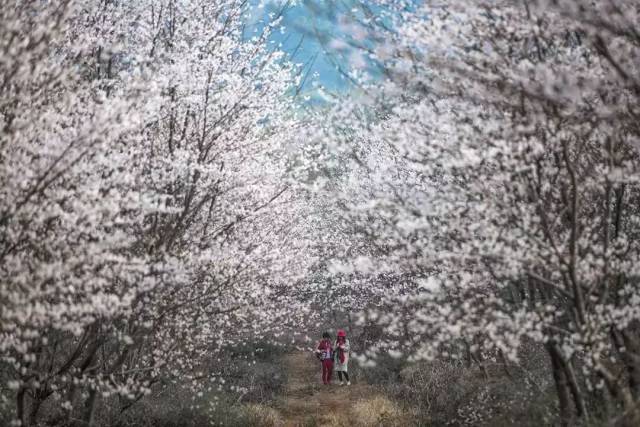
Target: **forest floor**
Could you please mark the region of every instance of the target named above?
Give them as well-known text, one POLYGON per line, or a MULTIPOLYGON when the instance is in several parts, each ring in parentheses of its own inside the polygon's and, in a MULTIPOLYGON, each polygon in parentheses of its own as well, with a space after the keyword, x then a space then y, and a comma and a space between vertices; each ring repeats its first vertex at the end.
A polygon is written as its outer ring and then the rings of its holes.
POLYGON ((317 359, 310 353, 296 352, 287 356, 286 361, 288 372, 288 381, 279 412, 285 426, 290 427, 306 427, 317 426, 330 427, 353 426, 403 426, 412 424, 410 415, 401 411, 399 407, 370 385, 362 383, 356 378, 352 378, 352 384, 341 386, 336 381, 331 385, 323 385, 321 381, 321 366, 317 359))

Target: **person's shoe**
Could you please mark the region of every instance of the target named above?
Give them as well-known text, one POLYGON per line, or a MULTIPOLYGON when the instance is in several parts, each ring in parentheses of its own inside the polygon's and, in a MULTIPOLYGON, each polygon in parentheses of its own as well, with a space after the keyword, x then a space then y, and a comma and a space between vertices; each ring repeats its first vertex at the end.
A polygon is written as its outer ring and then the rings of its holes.
POLYGON ((349 386, 351 385, 351 382, 349 381, 348 380, 346 384, 349 386))
POLYGON ((340 386, 343 386, 344 385, 343 381, 340 381, 340 386))

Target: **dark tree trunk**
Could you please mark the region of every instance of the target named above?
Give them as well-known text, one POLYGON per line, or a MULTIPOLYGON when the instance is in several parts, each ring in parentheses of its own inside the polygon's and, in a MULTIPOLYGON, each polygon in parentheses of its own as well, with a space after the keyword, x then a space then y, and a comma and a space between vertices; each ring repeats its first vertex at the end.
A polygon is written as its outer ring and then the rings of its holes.
POLYGON ((556 388, 559 405, 560 425, 564 427, 570 426, 574 424, 574 414, 570 398, 570 391, 563 360, 560 354, 554 344, 551 343, 546 346, 551 360, 553 376, 556 388))
POLYGON ((26 391, 24 387, 21 387, 18 391, 16 397, 16 418, 20 423, 21 425, 25 425, 24 412, 25 401, 25 397, 26 391))
POLYGON ((573 399, 577 414, 578 417, 585 421, 588 421, 588 414, 585 402, 579 386, 571 360, 567 361, 563 361, 565 370, 566 376, 573 399))
POLYGON ((96 389, 90 389, 89 396, 85 404, 83 416, 83 427, 94 427, 94 421, 95 407, 98 395, 96 389))
POLYGON ((32 400, 31 407, 29 413, 29 423, 28 425, 32 426, 36 426, 38 425, 37 420, 39 410, 43 401, 43 399, 36 393, 35 397, 32 400))
POLYGON ((632 332, 624 331, 621 333, 625 349, 622 356, 628 375, 628 382, 632 397, 637 400, 640 395, 640 367, 638 361, 638 355, 640 355, 640 344, 632 332))

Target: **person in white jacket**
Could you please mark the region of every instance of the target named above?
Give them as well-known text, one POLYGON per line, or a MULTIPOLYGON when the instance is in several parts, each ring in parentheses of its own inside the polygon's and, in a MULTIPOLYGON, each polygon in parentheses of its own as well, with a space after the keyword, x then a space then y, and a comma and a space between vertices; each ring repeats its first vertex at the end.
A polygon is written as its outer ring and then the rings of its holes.
POLYGON ((348 374, 348 365, 350 346, 344 330, 338 330, 334 348, 334 369, 337 373, 340 381, 340 385, 344 385, 343 375, 347 385, 351 385, 351 383, 348 374))

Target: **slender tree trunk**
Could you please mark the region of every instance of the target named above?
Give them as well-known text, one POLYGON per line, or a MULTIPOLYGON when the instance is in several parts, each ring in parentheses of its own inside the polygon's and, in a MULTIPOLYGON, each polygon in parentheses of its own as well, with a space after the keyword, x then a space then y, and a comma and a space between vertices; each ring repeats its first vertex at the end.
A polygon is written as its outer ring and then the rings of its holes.
POLYGON ((571 360, 563 362, 566 376, 573 399, 578 417, 583 419, 584 421, 588 421, 589 418, 586 405, 584 401, 584 398, 580 390, 573 366, 571 360))
POLYGON ((640 355, 640 344, 631 331, 618 331, 612 328, 610 335, 613 343, 624 366, 627 373, 627 384, 631 395, 636 401, 640 393, 640 366, 638 362, 638 355, 640 355))
POLYGON ((503 367, 503 369, 505 373, 509 379, 514 380, 514 376, 513 375, 510 371, 508 367, 508 362, 502 350, 499 350, 499 355, 501 359, 503 367))
POLYGON ((625 364, 628 375, 628 382, 632 397, 637 400, 640 395, 640 367, 638 361, 637 355, 640 355, 640 344, 632 332, 628 331, 624 331, 621 333, 625 349, 623 355, 623 360, 625 364))
MULTIPOLYGON (((606 387, 594 387, 593 391, 591 392, 592 396, 592 400, 595 402, 594 409, 592 409, 592 413, 596 418, 609 420, 615 412, 614 402, 612 402, 612 395, 606 387)), ((600 379, 594 375, 591 380, 594 384, 600 379)))
POLYGON ((85 404, 83 416, 83 422, 82 427, 93 427, 95 419, 94 418, 95 411, 95 407, 98 395, 96 389, 91 389, 89 392, 89 396, 85 404))
MULTIPOLYGON (((73 404, 75 402, 76 390, 76 386, 72 381, 68 388, 67 395, 67 400, 73 404)), ((73 414, 73 410, 71 409, 66 408, 64 409, 65 421, 65 425, 71 425, 72 416, 73 414)))
POLYGON ((465 339, 465 344, 469 360, 469 366, 471 366, 471 360, 477 364, 481 371, 485 380, 488 380, 489 378, 488 372, 484 363, 481 352, 477 352, 479 353, 475 355, 470 346, 465 339))
POLYGON ((26 389, 21 386, 17 393, 16 398, 16 418, 20 423, 20 425, 25 425, 24 415, 25 397, 26 389))
POLYGON ((623 387, 619 384, 618 377, 603 366, 599 366, 597 372, 605 382, 605 383, 613 398, 616 399, 623 404, 624 411, 619 416, 618 420, 613 425, 631 425, 635 426, 640 425, 640 410, 637 406, 636 401, 634 401, 627 387, 623 387))
POLYGON ((29 413, 29 423, 28 425, 32 426, 36 426, 38 425, 37 420, 39 410, 43 401, 38 394, 37 392, 36 395, 34 399, 32 399, 31 407, 29 413))
POLYGON ((562 358, 554 344, 547 344, 547 350, 550 356, 552 366, 552 370, 559 404, 560 426, 567 427, 573 424, 574 418, 573 409, 571 404, 569 386, 562 358))

